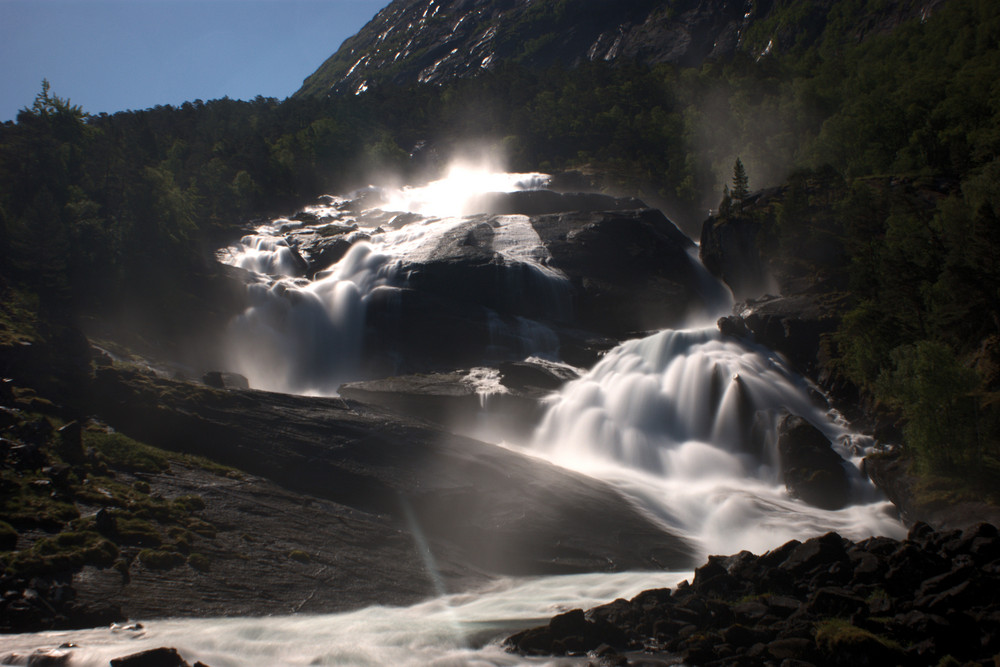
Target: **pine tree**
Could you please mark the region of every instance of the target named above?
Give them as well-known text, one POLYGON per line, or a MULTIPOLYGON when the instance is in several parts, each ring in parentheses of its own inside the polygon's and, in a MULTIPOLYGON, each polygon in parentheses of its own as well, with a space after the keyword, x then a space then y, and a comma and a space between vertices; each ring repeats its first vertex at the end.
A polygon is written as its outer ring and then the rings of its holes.
POLYGON ((737 157, 733 170, 733 174, 731 196, 734 201, 738 202, 741 207, 744 200, 749 193, 749 180, 745 169, 741 159, 737 157))

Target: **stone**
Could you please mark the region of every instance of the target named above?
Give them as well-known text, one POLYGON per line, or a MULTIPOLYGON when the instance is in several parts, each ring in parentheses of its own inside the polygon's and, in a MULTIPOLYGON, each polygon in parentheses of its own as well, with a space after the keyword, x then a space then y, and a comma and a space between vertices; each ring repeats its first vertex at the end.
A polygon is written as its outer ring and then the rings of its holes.
POLYGON ((188 663, 183 659, 175 648, 161 647, 110 660, 111 667, 191 667, 188 663))
POLYGON ((848 502, 850 485, 844 465, 844 460, 834 451, 830 442, 817 428, 796 415, 786 414, 778 423, 778 452, 785 483, 790 494, 822 509, 835 510, 843 508, 848 502))
POLYGON ((833 588, 821 588, 812 595, 807 604, 807 608, 809 612, 821 617, 838 617, 847 618, 860 611, 867 611, 868 605, 864 599, 858 597, 843 589, 833 588))
POLYGON ((807 658, 814 652, 814 643, 808 639, 800 638, 790 638, 786 639, 777 639, 772 641, 767 644, 767 651, 772 657, 780 660, 787 659, 802 659, 807 658))
POLYGON ((64 425, 57 430, 59 441, 58 450, 61 457, 68 463, 81 463, 84 459, 84 453, 82 443, 82 428, 79 422, 75 420, 64 425))
POLYGON ((221 389, 249 389, 249 382, 246 377, 240 374, 231 372, 210 371, 203 374, 202 381, 208 386, 221 389))

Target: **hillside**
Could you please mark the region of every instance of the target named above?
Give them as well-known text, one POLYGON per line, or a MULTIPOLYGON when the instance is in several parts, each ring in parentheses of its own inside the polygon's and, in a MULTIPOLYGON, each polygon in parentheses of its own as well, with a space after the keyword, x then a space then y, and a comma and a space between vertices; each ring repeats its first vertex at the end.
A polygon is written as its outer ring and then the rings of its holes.
POLYGON ((296 96, 361 93, 378 84, 440 83, 515 64, 538 70, 555 65, 574 67, 585 62, 636 63, 646 65, 669 63, 684 67, 698 67, 707 60, 726 61, 739 51, 756 56, 766 53, 785 53, 818 43, 846 38, 856 42, 889 31, 910 18, 927 16, 944 0, 895 0, 880 3, 860 2, 761 0, 726 2, 719 0, 642 0, 624 3, 611 0, 506 0, 470 2, 466 0, 395 0, 354 36, 348 40, 306 80, 296 96))

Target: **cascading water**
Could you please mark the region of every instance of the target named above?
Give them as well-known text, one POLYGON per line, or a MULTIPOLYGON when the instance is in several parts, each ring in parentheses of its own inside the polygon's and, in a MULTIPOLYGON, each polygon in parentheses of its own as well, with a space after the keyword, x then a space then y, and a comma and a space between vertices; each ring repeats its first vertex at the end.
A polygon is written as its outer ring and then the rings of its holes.
POLYGON ((587 375, 568 384, 554 400, 534 439, 533 447, 554 462, 610 482, 674 530, 697 542, 704 553, 730 553, 743 549, 761 552, 791 539, 836 530, 851 538, 879 534, 902 535, 902 527, 889 511, 891 507, 859 472, 853 460, 870 444, 868 439, 851 432, 835 414, 816 404, 815 394, 804 380, 793 373, 781 358, 758 346, 723 336, 715 327, 662 332, 644 339, 630 341, 613 350, 587 375), (784 413, 799 415, 825 434, 842 457, 849 476, 853 505, 838 511, 821 510, 790 497, 782 483, 776 449, 776 420, 784 413))
MULTIPOLYGON (((494 287, 503 305, 516 312, 517 300, 534 302, 534 310, 556 319, 570 317, 571 309, 568 284, 563 274, 547 266, 548 252, 525 215, 491 215, 487 221, 474 217, 477 198, 485 193, 544 188, 549 178, 543 174, 493 174, 457 167, 444 178, 420 188, 369 189, 350 202, 331 197, 329 205, 306 208, 306 214, 319 221, 310 225, 284 218, 262 226, 220 254, 220 260, 255 273, 257 282, 249 287, 249 308, 229 326, 228 367, 246 376, 253 387, 291 393, 334 395, 341 383, 363 378, 366 315, 373 298, 393 305, 392 291, 407 286, 409 267, 431 260, 456 233, 474 234, 476 224, 486 224, 494 263, 502 267, 505 284, 494 287), (328 233, 333 226, 340 234, 347 252, 337 262, 314 272, 313 280, 301 276, 307 263, 285 238, 314 239, 328 233)), ((549 327, 528 317, 502 317, 490 312, 486 325, 493 343, 486 351, 498 354, 556 356, 559 342, 549 327)))

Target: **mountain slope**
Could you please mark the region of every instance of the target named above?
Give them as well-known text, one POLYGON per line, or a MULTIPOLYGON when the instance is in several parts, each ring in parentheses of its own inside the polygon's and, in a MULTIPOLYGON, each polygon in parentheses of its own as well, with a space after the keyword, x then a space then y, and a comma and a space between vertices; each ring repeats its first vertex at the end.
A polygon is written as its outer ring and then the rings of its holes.
POLYGON ((571 67, 586 61, 672 63, 682 66, 698 66, 707 60, 728 58, 742 48, 756 55, 776 49, 786 51, 821 41, 830 25, 838 38, 854 40, 891 29, 909 17, 926 15, 945 0, 850 0, 838 3, 833 0, 550 0, 395 0, 308 77, 296 96, 362 92, 374 84, 442 83, 453 78, 471 76, 504 63, 515 63, 538 69, 557 64, 571 67))

